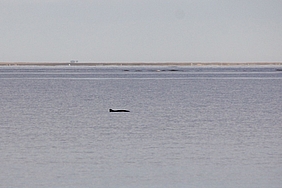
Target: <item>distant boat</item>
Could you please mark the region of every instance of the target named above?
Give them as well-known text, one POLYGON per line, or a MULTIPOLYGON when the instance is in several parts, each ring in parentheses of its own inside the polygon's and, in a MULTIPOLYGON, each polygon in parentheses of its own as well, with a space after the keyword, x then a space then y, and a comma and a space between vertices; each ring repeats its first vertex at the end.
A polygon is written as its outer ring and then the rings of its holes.
POLYGON ((117 110, 109 109, 109 112, 131 112, 128 110, 117 110))
POLYGON ((276 71, 282 71, 282 69, 276 69, 276 71))

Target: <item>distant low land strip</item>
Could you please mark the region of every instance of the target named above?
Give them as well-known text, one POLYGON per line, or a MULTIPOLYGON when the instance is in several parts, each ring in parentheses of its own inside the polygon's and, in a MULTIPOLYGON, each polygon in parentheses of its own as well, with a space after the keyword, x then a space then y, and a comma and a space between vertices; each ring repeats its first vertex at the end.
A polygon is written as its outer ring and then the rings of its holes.
POLYGON ((0 66, 262 66, 273 65, 277 66, 282 65, 282 62, 147 62, 149 63, 143 62, 131 62, 133 63, 127 62, 100 62, 102 63, 97 62, 93 63, 89 62, 85 63, 75 62, 77 63, 63 62, 0 62, 0 66))

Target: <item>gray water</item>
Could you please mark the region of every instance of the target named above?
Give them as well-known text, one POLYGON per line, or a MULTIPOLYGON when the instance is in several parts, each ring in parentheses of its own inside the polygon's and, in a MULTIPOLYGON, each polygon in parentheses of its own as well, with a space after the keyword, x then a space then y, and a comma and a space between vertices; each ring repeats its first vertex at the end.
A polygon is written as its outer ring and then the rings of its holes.
POLYGON ((275 67, 126 67, 0 67, 0 187, 51 188, 89 187, 106 188, 168 188, 172 187, 183 188, 281 188, 282 182, 282 72, 275 71, 275 67), (128 109, 131 113, 109 113, 108 108, 119 109, 128 109))

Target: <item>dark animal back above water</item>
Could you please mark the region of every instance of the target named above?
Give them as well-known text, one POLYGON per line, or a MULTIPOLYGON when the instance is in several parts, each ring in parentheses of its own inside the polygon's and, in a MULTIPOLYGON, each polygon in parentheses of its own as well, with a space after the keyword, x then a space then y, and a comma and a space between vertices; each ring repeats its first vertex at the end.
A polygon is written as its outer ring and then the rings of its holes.
POLYGON ((109 112, 131 112, 128 110, 117 110, 109 109, 109 112))

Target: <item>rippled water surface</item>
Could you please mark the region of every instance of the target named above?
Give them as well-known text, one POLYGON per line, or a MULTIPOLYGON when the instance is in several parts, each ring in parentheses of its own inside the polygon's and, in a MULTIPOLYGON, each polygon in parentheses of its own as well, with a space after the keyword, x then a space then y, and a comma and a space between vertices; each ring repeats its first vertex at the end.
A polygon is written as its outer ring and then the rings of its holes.
POLYGON ((12 187, 45 188, 56 187, 141 188, 185 187, 200 188, 210 187, 215 188, 281 188, 282 182, 282 72, 273 67, 126 67, 0 67, 0 183, 0 187, 12 187), (108 108, 119 109, 129 109, 130 113, 110 113, 108 108))

